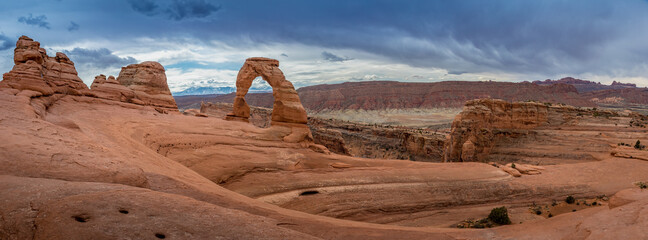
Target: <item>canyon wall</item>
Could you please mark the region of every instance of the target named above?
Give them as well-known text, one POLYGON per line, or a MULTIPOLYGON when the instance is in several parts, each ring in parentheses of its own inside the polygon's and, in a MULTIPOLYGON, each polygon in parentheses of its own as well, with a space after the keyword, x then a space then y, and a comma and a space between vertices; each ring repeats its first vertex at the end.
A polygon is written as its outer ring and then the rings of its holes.
POLYGON ((483 162, 497 159, 507 161, 513 159, 540 159, 547 162, 566 161, 593 160, 592 153, 599 151, 596 147, 607 149, 607 145, 594 142, 586 144, 577 141, 582 138, 586 141, 592 140, 584 136, 579 136, 579 132, 593 131, 604 126, 609 126, 613 128, 632 127, 632 120, 643 115, 631 112, 620 112, 590 108, 577 108, 571 106, 532 102, 511 102, 494 99, 480 99, 467 102, 463 110, 452 123, 452 128, 445 145, 444 158, 447 162, 464 161, 474 161, 483 162), (567 147, 573 145, 580 145, 571 150, 567 147), (562 140, 571 138, 573 142, 562 140))
MULTIPOLYGON (((332 152, 344 155, 367 158, 401 159, 418 161, 439 162, 443 160, 442 153, 445 136, 429 130, 366 124, 349 122, 332 119, 326 119, 314 117, 308 117, 308 124, 315 143, 325 146, 332 152)), ((258 127, 265 128, 270 127, 272 110, 268 108, 250 107, 250 113, 249 122, 258 127)), ((201 103, 200 113, 211 117, 224 118, 226 114, 232 111, 232 103, 201 103)))

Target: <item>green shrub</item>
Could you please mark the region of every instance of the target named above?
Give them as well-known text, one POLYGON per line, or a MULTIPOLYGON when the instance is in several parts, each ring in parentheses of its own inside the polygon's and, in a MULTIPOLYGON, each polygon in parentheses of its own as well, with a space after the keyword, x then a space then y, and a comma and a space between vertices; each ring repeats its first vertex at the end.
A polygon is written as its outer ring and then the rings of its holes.
POLYGON ((570 195, 571 196, 568 196, 565 200, 565 202, 569 204, 573 204, 575 202, 575 198, 574 197, 570 195))
POLYGON ((495 223, 505 225, 510 224, 511 222, 508 215, 508 211, 506 207, 502 206, 502 207, 492 209, 488 217, 488 219, 489 219, 495 223))
POLYGON ((647 189, 648 187, 648 183, 644 182, 637 182, 636 185, 641 189, 647 189))
POLYGON ((641 145, 640 139, 639 141, 638 139, 634 146, 635 149, 641 150, 645 148, 645 146, 641 145))

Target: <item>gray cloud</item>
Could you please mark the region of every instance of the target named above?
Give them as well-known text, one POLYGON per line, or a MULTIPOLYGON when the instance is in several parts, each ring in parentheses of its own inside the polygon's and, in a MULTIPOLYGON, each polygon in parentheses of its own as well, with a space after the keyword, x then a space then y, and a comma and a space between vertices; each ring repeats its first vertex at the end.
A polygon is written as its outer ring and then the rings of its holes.
POLYGON ((167 17, 168 19, 178 21, 191 18, 203 18, 207 17, 221 9, 221 6, 213 4, 205 0, 169 0, 157 1, 157 3, 162 3, 163 7, 158 6, 153 0, 128 0, 129 3, 132 9, 137 12, 148 16, 163 15, 167 17))
POLYGON ((3 34, 0 34, 0 51, 6 50, 15 47, 15 40, 10 38, 7 36, 3 34))
POLYGON ((321 54, 323 59, 327 61, 334 62, 341 62, 349 60, 351 60, 354 58, 345 57, 341 57, 329 52, 325 51, 324 50, 321 54))
MULTIPOLYGON (((519 77, 523 80, 552 78, 556 76, 587 74, 611 76, 648 77, 648 45, 644 44, 648 36, 648 0, 611 1, 603 0, 559 0, 525 1, 491 0, 436 1, 422 0, 399 1, 387 0, 326 1, 280 1, 258 0, 235 1, 199 0, 188 1, 172 0, 123 0, 122 5, 115 1, 103 1, 100 9, 94 4, 73 4, 68 1, 56 4, 68 4, 80 18, 89 16, 96 20, 91 28, 84 26, 84 37, 77 34, 57 35, 53 33, 39 32, 41 42, 48 40, 73 42, 88 36, 124 42, 137 38, 178 39, 177 44, 184 44, 187 38, 202 45, 218 42, 241 48, 279 43, 287 45, 296 44, 322 49, 342 49, 371 54, 358 56, 376 56, 389 62, 424 68, 443 69, 452 74, 470 73, 486 73, 492 76, 519 77), (201 21, 180 21, 200 17, 201 21), (142 15, 156 16, 142 20, 142 15), (114 17, 114 12, 121 12, 120 17, 114 17)), ((52 3, 32 5, 26 12, 50 14, 52 3)), ((6 1, 5 6, 9 9, 21 7, 20 1, 6 1)), ((30 29, 8 32, 17 36, 30 29)), ((345 59, 332 53, 333 57, 328 60, 345 59)), ((315 58, 328 58, 318 51, 315 58)))
POLYGON ((221 6, 216 6, 204 0, 172 0, 171 5, 167 8, 166 12, 170 19, 178 21, 187 18, 204 18, 221 9, 221 6))
POLYGON ((49 21, 48 23, 47 21, 47 17, 44 15, 36 16, 35 18, 31 13, 27 16, 23 16, 18 18, 18 22, 24 23, 30 25, 36 26, 48 29, 50 29, 49 21))
POLYGON ((145 15, 150 16, 157 14, 156 9, 157 11, 158 5, 156 5, 154 1, 150 0, 128 0, 128 2, 131 6, 132 9, 136 11, 145 15))
POLYGON ((71 20, 69 27, 68 25, 67 30, 71 32, 74 31, 79 30, 80 26, 76 23, 72 21, 71 20))
POLYGON ((283 53, 279 56, 288 57, 288 55, 284 53, 283 53))
POLYGON ((75 48, 70 51, 62 51, 73 61, 78 65, 91 68, 98 68, 100 69, 113 67, 113 68, 126 66, 137 62, 133 57, 125 57, 123 58, 113 54, 113 52, 105 48, 95 49, 75 48))

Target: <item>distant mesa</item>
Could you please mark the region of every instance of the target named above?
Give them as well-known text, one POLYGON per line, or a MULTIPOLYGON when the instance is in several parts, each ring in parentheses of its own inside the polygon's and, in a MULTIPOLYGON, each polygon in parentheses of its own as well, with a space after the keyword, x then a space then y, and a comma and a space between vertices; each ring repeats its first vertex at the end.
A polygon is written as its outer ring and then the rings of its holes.
POLYGON ((579 93, 583 93, 595 91, 615 89, 633 88, 637 88, 636 84, 626 83, 622 83, 614 81, 611 85, 606 85, 599 83, 591 81, 578 79, 571 77, 567 77, 557 80, 547 79, 543 81, 533 81, 534 84, 543 85, 566 84, 573 85, 577 89, 579 93))

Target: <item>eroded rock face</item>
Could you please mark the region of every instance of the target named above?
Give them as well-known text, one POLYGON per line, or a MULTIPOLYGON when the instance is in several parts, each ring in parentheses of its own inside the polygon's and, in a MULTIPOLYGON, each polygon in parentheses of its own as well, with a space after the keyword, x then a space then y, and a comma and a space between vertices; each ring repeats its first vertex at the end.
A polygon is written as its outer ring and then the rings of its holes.
POLYGON ((0 83, 0 87, 5 87, 23 90, 30 90, 38 92, 44 95, 51 95, 55 93, 60 93, 77 95, 81 95, 81 91, 89 89, 78 76, 73 62, 63 53, 59 52, 53 57, 48 56, 45 49, 40 47, 40 43, 26 36, 21 36, 17 42, 14 52, 14 61, 15 65, 10 72, 3 74, 3 81, 0 83))
POLYGON ((292 133, 288 136, 284 137, 284 141, 293 142, 312 141, 312 136, 307 125, 307 114, 300 101, 298 94, 291 82, 287 81, 279 68, 279 64, 278 60, 266 58, 254 57, 256 58, 248 58, 239 72, 236 84, 237 90, 233 105, 233 111, 225 117, 229 120, 236 120, 249 122, 250 112, 250 106, 245 102, 245 97, 255 78, 261 76, 273 89, 273 93, 274 101, 271 122, 272 126, 282 126, 290 128, 292 133))
POLYGON ((446 144, 445 157, 445 161, 484 161, 493 146, 494 136, 493 129, 530 129, 541 125, 547 123, 548 119, 548 106, 540 103, 530 102, 520 102, 512 103, 502 100, 490 99, 469 100, 466 104, 463 111, 456 117, 452 125, 451 133, 446 144))
POLYGON ((172 96, 168 87, 164 68, 158 62, 144 62, 140 64, 132 64, 123 68, 116 80, 113 76, 97 75, 91 87, 92 89, 91 94, 99 98, 154 107, 159 111, 178 111, 174 98, 172 96))
MULTIPOLYGON (((495 99, 479 99, 466 102, 464 109, 454 120, 451 131, 446 140, 444 155, 444 161, 478 161, 495 160, 487 158, 497 143, 506 140, 503 144, 510 147, 514 145, 521 147, 522 142, 536 146, 543 145, 549 147, 554 140, 545 133, 540 136, 536 136, 538 130, 548 130, 558 136, 569 135, 568 131, 562 131, 563 128, 589 129, 601 125, 617 125, 621 123, 615 118, 621 116, 619 112, 607 110, 580 108, 564 105, 554 105, 550 103, 526 102, 511 102, 495 99)), ((566 153, 562 156, 554 155, 563 159, 585 159, 587 154, 581 150, 566 153), (581 157, 577 154, 586 154, 581 157)), ((505 151, 499 150, 498 155, 515 154, 505 151)))
POLYGON ((146 105, 148 105, 173 109, 177 109, 177 106, 168 87, 164 68, 160 63, 147 61, 139 64, 132 64, 122 68, 117 80, 120 84, 127 87, 133 91, 137 100, 140 101, 146 105))

